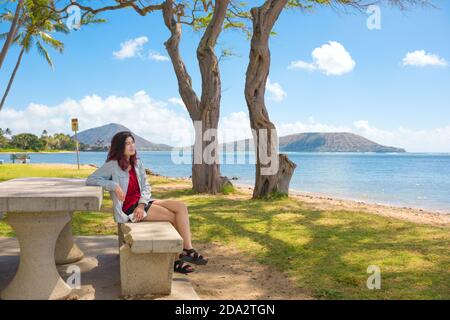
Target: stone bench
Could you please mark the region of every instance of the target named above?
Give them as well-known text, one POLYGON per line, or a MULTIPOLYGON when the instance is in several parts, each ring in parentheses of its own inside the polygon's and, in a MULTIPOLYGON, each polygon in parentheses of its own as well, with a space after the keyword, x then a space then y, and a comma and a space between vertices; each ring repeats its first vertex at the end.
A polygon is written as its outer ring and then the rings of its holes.
POLYGON ((176 255, 182 252, 183 246, 183 240, 177 231, 170 222, 162 221, 148 221, 144 222, 119 224, 120 265, 121 289, 123 296, 130 296, 151 294, 156 295, 160 294, 165 295, 171 294, 172 286, 173 267, 176 255))

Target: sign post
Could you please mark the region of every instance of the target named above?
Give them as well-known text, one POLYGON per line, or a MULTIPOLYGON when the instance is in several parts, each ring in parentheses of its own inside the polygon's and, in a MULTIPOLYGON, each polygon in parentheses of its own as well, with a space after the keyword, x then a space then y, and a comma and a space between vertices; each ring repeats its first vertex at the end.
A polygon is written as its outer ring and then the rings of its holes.
POLYGON ((76 147, 77 155, 77 159, 78 169, 80 169, 79 158, 79 146, 77 137, 78 125, 78 120, 77 118, 73 118, 71 121, 72 127, 72 131, 76 132, 75 133, 76 147))

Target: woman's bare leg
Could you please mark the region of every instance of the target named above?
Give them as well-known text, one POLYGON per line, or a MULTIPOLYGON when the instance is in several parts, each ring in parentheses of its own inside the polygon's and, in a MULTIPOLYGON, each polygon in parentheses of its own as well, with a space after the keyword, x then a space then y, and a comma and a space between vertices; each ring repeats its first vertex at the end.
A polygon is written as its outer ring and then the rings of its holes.
MULTIPOLYGON (((154 203, 157 201, 155 200, 150 207, 148 211, 148 215, 143 219, 146 221, 168 221, 176 228, 177 228, 176 221, 175 216, 176 218, 176 214, 172 211, 164 207, 154 203)), ((175 253, 175 260, 179 260, 179 253, 175 253)), ((181 267, 183 267, 187 264, 183 261, 181 267)), ((188 268, 192 269, 192 266, 188 268)))
POLYGON ((158 205, 153 202, 148 211, 148 213, 144 220, 149 221, 169 221, 175 228, 175 213, 170 210, 169 210, 164 207, 158 205))
POLYGON ((183 202, 175 200, 166 199, 162 200, 155 200, 149 210, 150 212, 154 204, 155 205, 162 207, 173 212, 175 216, 175 227, 180 234, 184 241, 184 248, 189 249, 193 248, 191 240, 191 236, 189 218, 188 210, 186 206, 183 202))

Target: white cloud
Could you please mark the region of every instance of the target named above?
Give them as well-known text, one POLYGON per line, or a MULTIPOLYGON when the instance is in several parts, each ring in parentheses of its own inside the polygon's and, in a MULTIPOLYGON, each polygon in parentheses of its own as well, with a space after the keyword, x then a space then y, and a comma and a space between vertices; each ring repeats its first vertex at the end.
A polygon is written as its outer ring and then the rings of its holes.
POLYGON ((350 132, 352 128, 345 126, 338 126, 325 124, 315 121, 313 117, 309 117, 306 122, 299 121, 287 123, 281 123, 276 125, 278 132, 279 136, 281 136, 298 133, 305 132, 350 132))
POLYGON ((352 131, 380 144, 403 148, 410 152, 450 152, 450 125, 439 128, 415 130, 401 126, 393 130, 386 130, 371 126, 367 120, 360 120, 353 123, 355 129, 352 131))
POLYGON ((424 50, 417 50, 413 52, 408 52, 402 61, 402 66, 416 66, 420 67, 431 66, 439 66, 444 67, 448 66, 448 62, 443 58, 435 54, 428 53, 424 50))
POLYGON ((13 134, 22 133, 33 133, 39 136, 45 128, 50 134, 61 133, 71 134, 70 118, 79 118, 79 131, 111 123, 118 123, 124 125, 137 134, 152 142, 168 144, 174 146, 183 146, 190 143, 190 137, 193 131, 192 123, 186 112, 177 113, 167 108, 167 102, 153 100, 145 91, 140 91, 130 97, 110 96, 103 98, 96 95, 87 96, 79 100, 68 99, 58 105, 50 106, 32 103, 23 110, 15 110, 8 108, 2 109, 0 120, 0 128, 10 128, 13 134))
MULTIPOLYGON (((241 112, 235 112, 221 118, 219 124, 219 140, 227 142, 232 141, 252 138, 249 118, 247 113, 241 112)), ((337 126, 322 124, 317 122, 310 116, 306 122, 302 122, 300 121, 288 123, 275 123, 278 135, 281 136, 303 132, 340 132, 344 131, 348 132, 351 131, 351 127, 341 126, 337 126)))
POLYGON ((288 68, 289 69, 303 69, 308 71, 312 71, 316 70, 316 65, 312 63, 308 63, 304 61, 298 60, 300 61, 293 61, 288 68))
POLYGON ((185 105, 182 99, 177 97, 172 97, 168 99, 168 102, 172 104, 173 105, 175 105, 185 108, 185 105))
POLYGON ((235 112, 223 117, 220 119, 218 128, 219 134, 219 139, 220 143, 224 142, 228 142, 252 138, 251 130, 250 125, 249 118, 246 112, 241 111, 239 112, 235 112))
POLYGON ((356 64, 349 53, 343 45, 335 41, 329 41, 328 44, 324 44, 320 47, 313 49, 312 54, 313 62, 309 63, 301 60, 292 62, 287 69, 302 69, 310 71, 318 70, 327 75, 332 75, 339 76, 352 71, 356 64))
POLYGON ((148 38, 146 36, 142 36, 137 38, 128 40, 120 44, 121 48, 119 51, 117 51, 113 52, 114 57, 118 59, 122 59, 131 58, 138 56, 142 56, 143 46, 148 42, 148 38))
POLYGON ((169 57, 162 55, 159 53, 155 51, 150 51, 149 54, 149 59, 157 61, 170 61, 169 57))
MULTIPOLYGON (((94 95, 87 96, 79 100, 68 99, 59 104, 54 106, 32 103, 23 110, 15 110, 7 107, 1 111, 0 128, 10 128, 13 134, 29 132, 40 135, 45 128, 50 134, 63 132, 71 135, 70 119, 75 117, 79 119, 80 131, 114 122, 122 124, 134 132, 150 141, 158 143, 164 143, 174 146, 187 146, 193 142, 193 124, 184 108, 179 114, 167 108, 167 103, 178 103, 182 99, 176 98, 171 98, 166 101, 158 101, 153 99, 144 91, 140 91, 130 97, 111 96, 104 98, 94 95)), ((322 123, 311 117, 304 121, 275 123, 279 136, 303 132, 353 132, 382 145, 403 148, 410 152, 450 152, 450 125, 438 128, 416 130, 401 126, 391 130, 383 129, 372 125, 366 120, 355 121, 350 125, 337 125, 322 123)), ((221 116, 219 124, 219 142, 226 142, 252 138, 248 113, 242 111, 221 116)))
POLYGON ((165 56, 154 50, 150 50, 147 55, 144 55, 144 45, 148 42, 148 38, 146 36, 142 36, 137 38, 128 40, 120 44, 121 50, 113 52, 113 56, 118 59, 123 59, 130 58, 139 57, 143 59, 148 59, 160 62, 170 61, 169 57, 165 56))
POLYGON ((272 100, 278 102, 282 102, 287 95, 287 93, 285 92, 280 84, 275 82, 273 83, 271 82, 269 78, 268 78, 266 86, 267 91, 270 93, 269 100, 272 100))

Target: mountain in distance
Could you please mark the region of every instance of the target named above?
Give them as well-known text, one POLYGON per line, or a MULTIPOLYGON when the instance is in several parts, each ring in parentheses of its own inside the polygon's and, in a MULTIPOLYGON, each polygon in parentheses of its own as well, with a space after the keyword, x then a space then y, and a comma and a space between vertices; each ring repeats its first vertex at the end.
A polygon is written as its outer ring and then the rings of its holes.
MULTIPOLYGON (((123 131, 132 131, 122 125, 114 123, 110 123, 99 127, 92 128, 82 131, 77 134, 78 141, 84 144, 89 146, 88 149, 99 149, 109 147, 113 136, 118 132, 123 131)), ((136 147, 137 150, 150 151, 168 151, 173 150, 171 146, 164 144, 159 144, 151 142, 143 138, 132 132, 135 139, 136 147)))
MULTIPOLYGON (((353 133, 345 132, 308 132, 304 133, 300 133, 279 137, 279 151, 296 152, 365 152, 388 153, 403 153, 407 151, 405 149, 388 146, 384 146, 353 133)), ((235 145, 235 149, 240 151, 249 150, 254 150, 253 139, 247 139, 228 143, 220 146, 228 148, 226 150, 232 150, 235 145)))
POLYGON ((314 132, 302 133, 284 136, 280 138, 280 150, 285 151, 303 151, 326 152, 378 152, 385 153, 389 152, 402 153, 407 151, 403 149, 390 146, 384 146, 356 134, 347 132, 326 133, 314 132))
MULTIPOLYGON (((407 150, 389 146, 384 146, 353 133, 345 132, 305 132, 279 137, 279 150, 287 152, 365 152, 388 153, 403 153, 407 150)), ((124 126, 116 123, 111 123, 106 125, 85 130, 77 134, 79 142, 89 146, 86 150, 103 149, 109 147, 112 138, 118 131, 132 131, 124 126)), ((174 147, 164 144, 157 144, 149 141, 133 133, 136 141, 136 149, 146 151, 170 151, 174 147)), ((250 150, 254 150, 253 139, 247 139, 219 145, 222 151, 226 146, 226 150, 236 150, 241 151, 250 150)))

